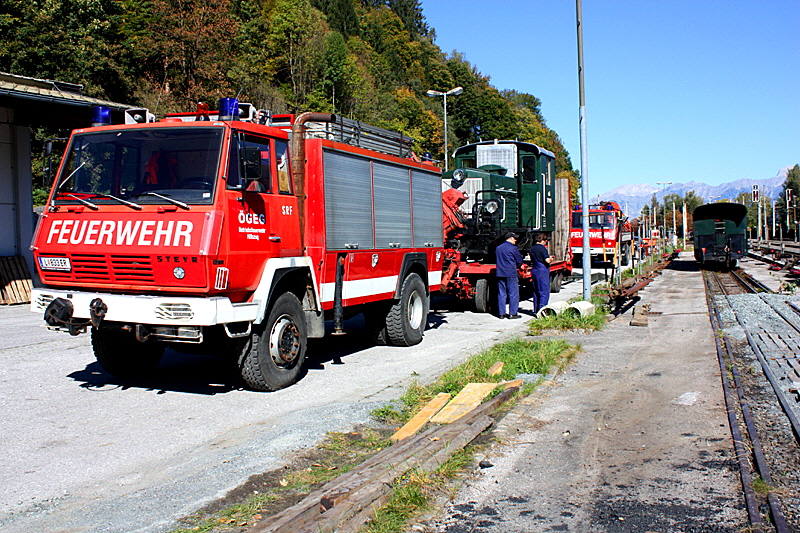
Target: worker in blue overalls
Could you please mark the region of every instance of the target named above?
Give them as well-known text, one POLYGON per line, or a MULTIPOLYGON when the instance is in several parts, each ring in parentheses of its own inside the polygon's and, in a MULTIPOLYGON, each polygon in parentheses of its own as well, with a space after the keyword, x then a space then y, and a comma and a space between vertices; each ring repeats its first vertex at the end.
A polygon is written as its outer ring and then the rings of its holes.
POLYGON ((533 306, 534 316, 538 313, 541 308, 548 304, 550 291, 550 265, 555 257, 549 253, 547 246, 550 237, 545 233, 537 233, 534 238, 535 242, 529 253, 530 253, 532 272, 532 280, 534 288, 533 301, 533 306))
POLYGON ((524 260, 516 245, 517 235, 511 231, 505 234, 505 241, 496 248, 496 275, 498 282, 498 312, 499 318, 518 319, 522 317, 518 314, 519 302, 519 292, 518 269, 524 260), (506 304, 508 304, 508 313, 506 313, 506 304))

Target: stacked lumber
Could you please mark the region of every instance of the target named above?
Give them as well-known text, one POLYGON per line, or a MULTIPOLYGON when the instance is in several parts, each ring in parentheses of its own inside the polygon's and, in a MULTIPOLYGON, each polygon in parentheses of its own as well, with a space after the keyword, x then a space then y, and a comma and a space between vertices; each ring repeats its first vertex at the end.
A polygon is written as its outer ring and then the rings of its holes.
POLYGON ((447 461, 453 454, 462 449, 491 425, 493 421, 488 415, 519 390, 519 386, 512 386, 453 422, 446 425, 432 427, 418 434, 410 436, 386 448, 366 461, 359 467, 336 478, 319 489, 312 492, 295 505, 249 529, 247 533, 304 533, 333 532, 346 533, 360 531, 374 514, 375 510, 385 504, 391 496, 393 485, 402 475, 413 469, 430 472, 447 461))
POLYGON ((29 303, 32 286, 31 276, 29 274, 25 260, 20 256, 10 256, 6 257, 0 257, 0 304, 6 305, 11 304, 16 304, 29 303))

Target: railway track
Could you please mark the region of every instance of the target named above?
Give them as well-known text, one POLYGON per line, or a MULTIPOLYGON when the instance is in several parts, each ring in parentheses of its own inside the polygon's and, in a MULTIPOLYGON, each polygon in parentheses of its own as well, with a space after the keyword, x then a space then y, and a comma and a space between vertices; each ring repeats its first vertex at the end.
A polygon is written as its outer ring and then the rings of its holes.
POLYGON ((800 461, 800 393, 800 316, 786 296, 770 294, 766 288, 742 272, 720 272, 704 271, 711 320, 716 334, 718 357, 722 374, 730 424, 741 469, 746 503, 753 530, 786 532, 800 529, 800 502, 797 497, 800 486, 800 461), (753 487, 762 487, 762 493, 758 493, 753 487))

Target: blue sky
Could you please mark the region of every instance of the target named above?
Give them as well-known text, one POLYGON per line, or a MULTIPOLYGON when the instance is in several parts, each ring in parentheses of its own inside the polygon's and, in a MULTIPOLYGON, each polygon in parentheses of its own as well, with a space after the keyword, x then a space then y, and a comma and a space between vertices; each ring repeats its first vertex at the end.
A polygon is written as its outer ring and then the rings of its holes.
MULTIPOLYGON (((782 167, 800 163, 800 0, 582 0, 583 24, 589 192, 593 196, 622 185, 693 180, 715 185, 743 178, 762 179, 774 177, 782 167)), ((457 50, 498 88, 530 93, 542 100, 542 112, 549 126, 559 134, 571 156, 574 167, 580 169, 576 18, 574 0, 422 0, 423 13, 436 34, 436 42, 445 54, 457 50)))

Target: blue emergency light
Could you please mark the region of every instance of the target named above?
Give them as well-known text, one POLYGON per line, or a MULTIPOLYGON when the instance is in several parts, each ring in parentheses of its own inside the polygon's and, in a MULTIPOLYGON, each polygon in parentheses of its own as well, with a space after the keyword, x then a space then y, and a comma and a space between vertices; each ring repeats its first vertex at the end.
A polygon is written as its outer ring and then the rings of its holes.
POLYGON ((92 119, 92 127, 111 125, 110 108, 105 106, 97 106, 93 108, 92 119))
POLYGON ((221 98, 219 102, 219 120, 227 121, 232 120, 238 120, 239 116, 239 101, 235 98, 221 98))

